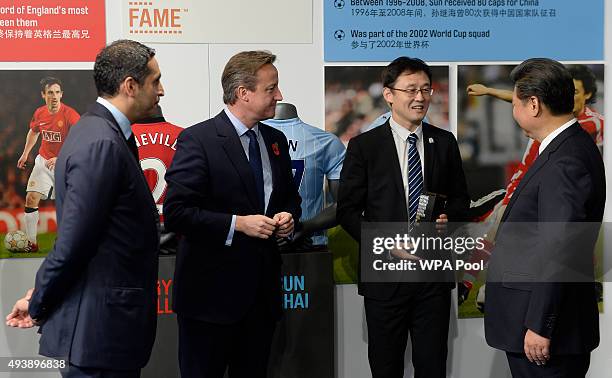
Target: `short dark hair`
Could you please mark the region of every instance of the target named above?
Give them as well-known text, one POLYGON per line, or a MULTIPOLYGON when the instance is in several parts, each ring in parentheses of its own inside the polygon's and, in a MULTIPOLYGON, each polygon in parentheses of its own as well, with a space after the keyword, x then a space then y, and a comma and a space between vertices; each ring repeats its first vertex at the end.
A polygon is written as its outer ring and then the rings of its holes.
POLYGON ((237 101, 236 88, 243 86, 252 91, 255 90, 257 82, 257 71, 263 66, 267 64, 273 64, 277 57, 269 51, 261 50, 256 51, 246 51, 240 52, 231 57, 224 68, 221 79, 223 91, 223 100, 225 104, 233 105, 237 101))
POLYGON ((45 92, 48 86, 55 85, 53 84, 58 84, 61 90, 62 85, 62 81, 58 78, 52 77, 44 77, 44 78, 40 80, 40 84, 41 92, 45 92))
POLYGON ((94 79, 97 91, 99 96, 114 96, 118 93, 120 85, 127 77, 132 77, 137 83, 142 84, 149 73, 148 63, 155 55, 155 50, 133 40, 117 40, 101 50, 97 56, 94 66, 94 79))
POLYGON ((588 104, 592 104, 596 102, 597 88, 596 78, 594 73, 588 66, 584 65, 572 65, 568 66, 568 70, 574 80, 582 82, 584 89, 585 93, 590 93, 591 97, 585 102, 588 104))
POLYGON ((560 63, 551 59, 545 58, 532 58, 523 62, 513 69, 510 74, 510 78, 514 85, 516 90, 516 94, 519 99, 524 100, 532 96, 537 97, 549 110, 552 115, 562 115, 572 113, 574 105, 574 92, 575 90, 572 77, 567 69, 560 63))
POLYGON ((432 80, 432 75, 430 67, 423 61, 421 59, 402 56, 394 60, 387 66, 383 69, 381 77, 383 86, 388 88, 393 86, 398 77, 404 73, 408 72, 409 73, 423 72, 428 76, 430 83, 432 80))

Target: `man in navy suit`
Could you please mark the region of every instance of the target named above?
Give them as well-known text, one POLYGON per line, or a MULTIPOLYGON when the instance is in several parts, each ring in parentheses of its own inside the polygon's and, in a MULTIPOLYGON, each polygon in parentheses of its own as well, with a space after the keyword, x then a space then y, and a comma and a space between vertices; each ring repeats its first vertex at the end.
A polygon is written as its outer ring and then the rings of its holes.
POLYGON ((131 124, 150 115, 165 92, 159 80, 161 75, 154 50, 134 41, 120 40, 106 47, 98 54, 94 67, 94 78, 99 97, 89 110, 71 130, 57 160, 56 175, 58 233, 55 245, 38 270, 34 289, 18 302, 6 321, 8 325, 22 327, 40 326, 40 355, 68 359, 70 369, 61 373, 66 377, 138 377, 141 369, 148 361, 155 336, 156 314, 157 257, 159 240, 157 211, 139 164, 131 124))
POLYGON ((276 103, 283 99, 278 84, 278 73, 274 65, 275 55, 265 51, 249 51, 236 54, 227 62, 221 78, 225 108, 215 117, 185 129, 179 137, 175 157, 166 177, 168 191, 164 207, 166 227, 183 235, 178 248, 174 287, 174 311, 178 314, 179 336, 179 358, 181 374, 186 377, 222 377, 228 367, 230 377, 265 377, 273 332, 281 313, 280 258, 275 238, 292 236, 295 220, 301 216, 299 195, 293 179, 287 141, 283 133, 259 122, 274 117, 276 103))
MULTIPOLYGON (((420 195, 426 192, 442 194, 448 199, 444 214, 439 215, 435 222, 444 224, 450 221, 463 221, 470 202, 456 138, 451 133, 424 122, 433 93, 431 68, 418 58, 398 57, 383 70, 383 97, 390 107, 392 115, 383 125, 353 138, 349 143, 342 171, 338 197, 337 216, 341 225, 356 241, 361 242, 361 222, 393 222, 414 224, 420 195)), ((368 334, 368 357, 373 378, 401 378, 404 374, 404 357, 409 334, 412 342, 412 359, 416 378, 445 378, 452 284, 445 282, 368 282, 360 270, 358 293, 363 295, 368 334)), ((395 250, 391 255, 401 258, 411 258, 407 252, 395 250)), ((435 281, 428 277, 422 281, 435 281)))
POLYGON ((596 145, 572 114, 574 102, 574 87, 572 76, 562 64, 548 59, 538 58, 524 61, 512 71, 511 78, 515 85, 513 93, 513 116, 527 136, 541 143, 538 156, 515 191, 502 217, 495 248, 488 269, 486 290, 485 333, 488 344, 506 352, 513 377, 584 377, 589 367, 590 353, 599 343, 598 309, 593 281, 593 253, 605 204, 605 178, 603 161, 596 145))

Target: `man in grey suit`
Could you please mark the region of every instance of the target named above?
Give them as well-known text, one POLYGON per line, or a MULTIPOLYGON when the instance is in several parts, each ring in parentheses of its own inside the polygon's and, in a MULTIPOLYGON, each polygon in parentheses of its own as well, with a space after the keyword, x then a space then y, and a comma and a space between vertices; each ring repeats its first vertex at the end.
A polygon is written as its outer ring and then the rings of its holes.
POLYGON ((40 355, 68 359, 69 369, 62 373, 65 377, 137 377, 149 358, 155 336, 156 322, 156 295, 158 236, 158 217, 156 208, 140 167, 131 124, 150 115, 165 92, 159 80, 161 75, 154 50, 134 41, 120 40, 106 47, 97 56, 94 68, 94 78, 99 97, 89 110, 71 130, 58 157, 55 175, 56 179, 58 232, 55 245, 38 270, 34 289, 18 302, 7 318, 7 325, 21 327, 40 326, 40 355))

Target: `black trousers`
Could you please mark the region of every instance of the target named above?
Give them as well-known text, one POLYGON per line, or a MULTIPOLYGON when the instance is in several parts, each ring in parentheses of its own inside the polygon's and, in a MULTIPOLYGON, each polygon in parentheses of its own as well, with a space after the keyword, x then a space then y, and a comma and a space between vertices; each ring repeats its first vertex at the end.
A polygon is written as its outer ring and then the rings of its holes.
POLYGON ((544 365, 538 365, 529 361, 524 353, 513 353, 507 352, 507 358, 513 378, 584 378, 589 368, 590 360, 590 353, 577 355, 553 355, 549 361, 544 365))
POLYGON ((127 371, 107 370, 103 370, 95 368, 90 368, 80 367, 70 364, 67 371, 62 371, 61 374, 63 378, 140 378, 140 370, 127 371))
POLYGON ((276 325, 276 321, 270 314, 269 308, 257 302, 244 319, 234 324, 218 324, 206 322, 178 315, 179 339, 179 364, 182 377, 197 378, 223 378, 226 368, 230 378, 265 378, 273 335, 276 325))
POLYGON ((404 356, 409 334, 412 344, 412 360, 415 374, 414 378, 446 378, 446 361, 448 350, 448 333, 449 325, 451 292, 447 285, 441 284, 408 284, 418 288, 402 295, 398 295, 389 300, 377 300, 365 298, 365 306, 368 335, 368 357, 373 378, 402 378, 404 370, 404 356))

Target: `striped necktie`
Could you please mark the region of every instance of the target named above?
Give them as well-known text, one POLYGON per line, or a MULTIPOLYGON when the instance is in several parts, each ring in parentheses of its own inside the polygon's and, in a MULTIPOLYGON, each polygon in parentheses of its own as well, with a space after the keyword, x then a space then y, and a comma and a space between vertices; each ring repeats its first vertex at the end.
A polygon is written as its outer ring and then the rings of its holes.
POLYGON ((408 151, 408 175, 409 207, 409 220, 412 225, 416 220, 417 211, 419 202, 419 199, 423 189, 423 178, 420 157, 416 145, 418 138, 415 133, 411 133, 408 138, 408 142, 409 146, 408 151))

